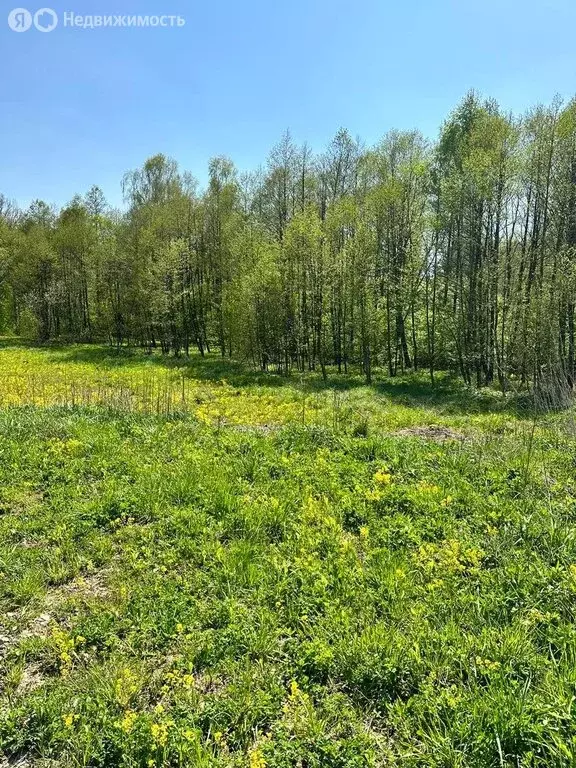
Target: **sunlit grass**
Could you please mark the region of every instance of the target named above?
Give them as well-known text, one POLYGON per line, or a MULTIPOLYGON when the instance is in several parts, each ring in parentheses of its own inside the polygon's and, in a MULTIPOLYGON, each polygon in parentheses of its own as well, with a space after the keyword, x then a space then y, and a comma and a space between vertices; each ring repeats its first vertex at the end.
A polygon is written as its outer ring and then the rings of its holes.
POLYGON ((366 420, 377 429, 390 430, 431 423, 473 430, 511 429, 518 419, 524 420, 527 414, 511 399, 489 390, 475 395, 459 383, 440 377, 440 386, 434 388, 429 384, 425 373, 407 378, 387 379, 383 376, 373 387, 365 386, 359 373, 346 375, 330 372, 327 381, 323 381, 319 373, 295 374, 287 378, 271 373, 257 373, 238 363, 228 362, 213 354, 204 360, 196 354, 189 358, 168 358, 159 354, 147 355, 141 351, 77 345, 70 347, 23 347, 6 342, 0 348, 0 406, 28 405, 41 406, 103 406, 117 411, 156 414, 190 414, 207 424, 258 426, 292 424, 319 424, 336 427, 341 424, 366 420))
POLYGON ((6 345, 0 350, 3 407, 0 414, 0 749, 8 760, 64 766, 220 766, 224 768, 376 768, 380 766, 572 766, 576 760, 574 715, 576 562, 574 458, 576 446, 568 414, 540 417, 491 392, 473 393, 445 378, 432 390, 424 375, 365 386, 359 374, 281 378, 213 357, 173 360, 92 347, 28 348, 6 345))

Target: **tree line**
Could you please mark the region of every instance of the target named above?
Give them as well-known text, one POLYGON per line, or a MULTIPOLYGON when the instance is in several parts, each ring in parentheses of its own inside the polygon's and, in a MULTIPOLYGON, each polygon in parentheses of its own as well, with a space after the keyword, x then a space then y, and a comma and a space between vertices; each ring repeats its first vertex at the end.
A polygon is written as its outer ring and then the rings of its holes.
POLYGON ((537 107, 520 116, 504 113, 497 103, 470 92, 445 121, 436 142, 428 142, 418 131, 390 131, 376 146, 367 147, 342 128, 320 155, 298 144, 286 133, 258 171, 240 174, 228 157, 215 157, 209 164, 209 182, 204 190, 170 158, 157 154, 122 179, 126 210, 112 210, 97 186, 59 210, 38 199, 23 212, 0 195, 0 324, 4 330, 47 342, 52 339, 137 345, 175 355, 213 352, 246 360, 265 370, 341 372, 360 368, 369 383, 375 368, 384 368, 390 376, 411 369, 457 371, 466 383, 481 386, 497 383, 503 391, 517 385, 573 387, 576 375, 575 329, 576 283, 576 100, 537 107))

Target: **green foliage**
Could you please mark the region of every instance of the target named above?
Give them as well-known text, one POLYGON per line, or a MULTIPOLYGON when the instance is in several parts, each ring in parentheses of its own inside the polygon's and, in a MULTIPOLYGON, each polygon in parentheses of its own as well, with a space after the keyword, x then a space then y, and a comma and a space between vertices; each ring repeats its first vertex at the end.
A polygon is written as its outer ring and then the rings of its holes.
POLYGON ((573 431, 566 416, 550 415, 535 423, 494 393, 476 394, 445 378, 435 390, 420 377, 394 381, 380 389, 363 387, 360 377, 341 376, 341 400, 313 373, 299 382, 251 373, 210 356, 191 358, 188 372, 203 381, 204 395, 223 390, 222 377, 234 383, 235 421, 201 419, 204 410, 168 414, 92 405, 29 405, 18 382, 23 368, 41 371, 46 383, 65 369, 70 382, 134 379, 141 368, 179 366, 165 358, 115 354, 97 347, 47 350, 8 347, 0 352, 3 369, 13 368, 13 406, 0 409, 0 749, 7 759, 51 760, 61 766, 217 766, 253 768, 411 766, 508 766, 568 768, 575 761, 574 692, 576 558, 573 431), (302 420, 285 420, 285 403, 300 402, 304 386, 318 389, 319 407, 302 420), (268 404, 267 427, 254 421, 253 399, 259 392, 268 404), (358 430, 360 412, 369 428, 358 430))
POLYGON ((46 341, 107 341, 180 356, 217 349, 223 357, 240 358, 261 371, 319 371, 325 380, 332 365, 341 373, 360 369, 368 385, 376 368, 386 368, 391 377, 426 368, 432 382, 438 369, 458 373, 467 385, 498 386, 502 392, 528 389, 555 408, 567 404, 576 380, 576 126, 574 101, 536 107, 520 118, 505 114, 496 103, 470 92, 448 117, 435 144, 427 142, 417 131, 391 131, 372 147, 364 148, 342 128, 319 156, 295 144, 288 132, 273 149, 264 170, 240 175, 230 159, 217 156, 210 161, 205 191, 169 157, 157 154, 123 177, 126 212, 111 211, 97 186, 57 212, 39 200, 20 213, 0 195, 0 291, 3 327, 46 341))

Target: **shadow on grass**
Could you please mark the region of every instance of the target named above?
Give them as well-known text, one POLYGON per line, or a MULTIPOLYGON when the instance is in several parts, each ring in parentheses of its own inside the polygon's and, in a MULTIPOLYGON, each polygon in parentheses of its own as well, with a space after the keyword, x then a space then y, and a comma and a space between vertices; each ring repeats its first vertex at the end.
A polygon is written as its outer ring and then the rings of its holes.
POLYGON ((16 338, 0 338, 0 349, 21 348, 45 350, 55 362, 84 363, 95 367, 112 369, 137 364, 168 370, 180 369, 188 377, 207 382, 225 382, 237 388, 260 387, 289 387, 308 393, 336 392, 342 394, 363 388, 406 407, 439 409, 448 414, 462 415, 507 413, 518 418, 529 419, 534 417, 534 410, 525 394, 503 396, 494 389, 476 390, 467 386, 455 375, 440 371, 433 386, 425 372, 395 377, 388 376, 385 370, 375 370, 372 385, 367 385, 359 369, 346 374, 338 373, 336 369, 328 369, 327 382, 316 370, 302 374, 295 371, 287 376, 271 371, 260 371, 241 361, 222 357, 215 352, 202 356, 195 350, 190 356, 174 357, 155 351, 149 354, 138 348, 80 344, 63 345, 54 343, 42 344, 22 341, 16 338))

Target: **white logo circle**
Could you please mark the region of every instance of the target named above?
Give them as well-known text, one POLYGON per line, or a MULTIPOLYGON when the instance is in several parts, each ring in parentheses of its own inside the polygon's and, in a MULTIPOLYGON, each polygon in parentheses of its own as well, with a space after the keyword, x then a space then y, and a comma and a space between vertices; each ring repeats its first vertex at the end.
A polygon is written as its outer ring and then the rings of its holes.
POLYGON ((50 8, 42 8, 36 12, 34 16, 34 24, 37 30, 44 32, 51 32, 58 24, 58 17, 55 11, 50 8))
POLYGON ((16 32, 25 32, 32 26, 32 15, 26 8, 15 8, 8 14, 8 24, 11 29, 16 32))

